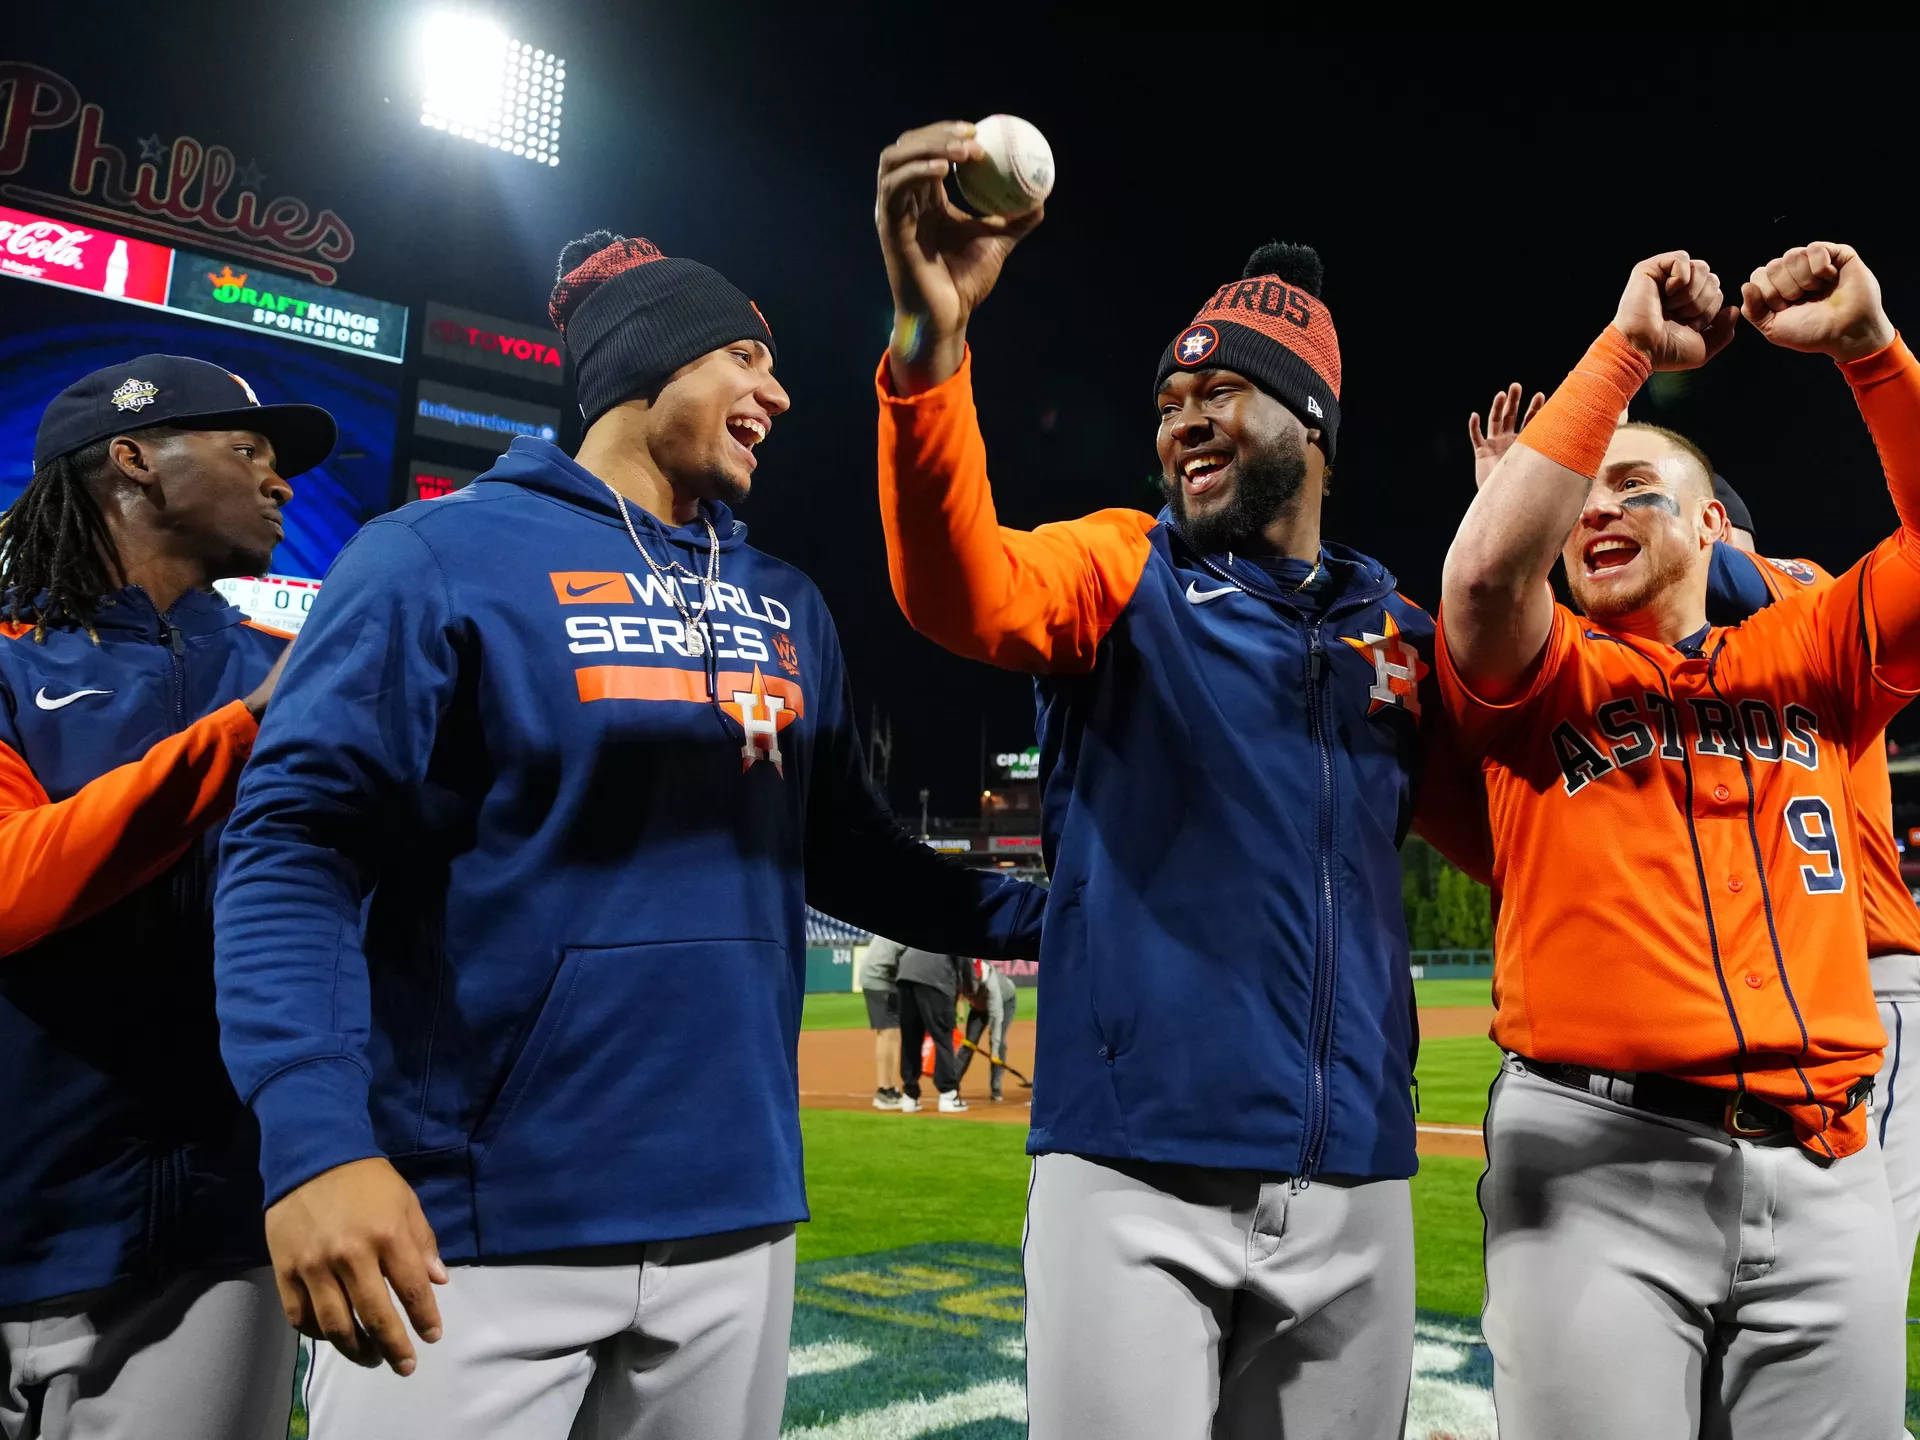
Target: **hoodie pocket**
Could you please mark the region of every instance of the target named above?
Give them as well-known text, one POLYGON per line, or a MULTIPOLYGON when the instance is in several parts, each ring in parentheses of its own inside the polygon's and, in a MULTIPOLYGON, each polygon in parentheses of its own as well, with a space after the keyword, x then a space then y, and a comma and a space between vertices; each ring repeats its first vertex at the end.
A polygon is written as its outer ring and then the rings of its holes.
POLYGON ((726 1190, 773 1155, 792 1148, 797 1099, 790 1031, 797 1025, 796 979, 785 947, 768 941, 732 940, 573 948, 565 951, 543 1005, 493 1103, 471 1137, 476 1183, 496 1191, 481 1207, 519 1228, 564 1223, 566 1212, 600 1209, 614 1190, 646 1209, 671 1208, 704 1185, 726 1190), (570 1187, 551 1183, 561 1173, 594 1175, 593 1181, 570 1187))

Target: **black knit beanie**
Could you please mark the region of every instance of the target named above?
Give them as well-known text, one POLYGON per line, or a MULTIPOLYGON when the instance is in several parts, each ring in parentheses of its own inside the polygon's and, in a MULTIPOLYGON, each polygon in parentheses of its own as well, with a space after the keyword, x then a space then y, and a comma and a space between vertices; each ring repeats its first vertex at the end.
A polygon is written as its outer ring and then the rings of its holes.
POLYGON ((548 311, 575 366, 579 406, 587 427, 620 402, 653 391, 676 370, 705 353, 741 339, 756 339, 774 349, 770 328, 753 302, 716 271, 693 260, 667 257, 647 239, 622 237, 601 229, 569 244, 562 250, 548 311))
POLYGON ((1341 366, 1337 336, 1329 311, 1319 297, 1324 272, 1318 253, 1308 246, 1272 243, 1255 250, 1238 281, 1222 285, 1162 354, 1155 376, 1155 393, 1175 369, 1226 369, 1245 376, 1291 409, 1304 425, 1321 431, 1320 446, 1329 464, 1333 461, 1338 427, 1341 366))

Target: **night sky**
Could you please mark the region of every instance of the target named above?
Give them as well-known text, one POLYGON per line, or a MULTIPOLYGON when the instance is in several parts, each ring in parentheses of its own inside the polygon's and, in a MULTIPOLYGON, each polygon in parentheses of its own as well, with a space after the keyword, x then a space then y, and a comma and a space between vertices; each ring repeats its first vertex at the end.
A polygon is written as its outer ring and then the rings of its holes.
MULTIPOLYGON (((1430 34, 1307 37, 1133 29, 1094 20, 1032 20, 1039 7, 947 7, 940 32, 846 18, 801 23, 730 5, 530 3, 489 8, 514 36, 563 55, 568 68, 560 167, 543 169, 421 127, 410 32, 425 5, 23 5, 11 13, 0 57, 50 65, 107 110, 107 139, 191 134, 258 160, 270 194, 295 193, 346 218, 359 244, 339 276, 343 288, 419 306, 429 298, 539 320, 561 244, 602 225, 715 265, 754 297, 772 324, 794 410, 776 424, 743 516, 756 543, 811 573, 838 618, 863 718, 876 704, 894 725, 893 796, 904 812, 929 784, 936 813, 966 813, 977 790, 982 717, 991 750, 1031 742, 1031 683, 945 656, 901 621, 888 587, 874 491, 872 378, 891 313, 871 217, 877 151, 912 124, 1010 110, 1049 136, 1060 173, 1045 225, 1015 253, 970 334, 1002 521, 1024 527, 1117 504, 1157 508, 1150 383, 1159 351, 1256 244, 1275 237, 1318 245, 1344 354, 1343 427, 1326 534, 1381 557, 1416 601, 1435 603, 1443 553, 1472 488, 1464 417, 1510 378, 1550 389, 1607 320, 1631 264, 1669 246, 1708 258, 1730 286, 1783 249, 1820 237, 1852 242, 1882 280, 1894 320, 1920 333, 1920 236, 1912 193, 1916 41, 1910 36, 1625 36, 1430 34)), ((1828 361, 1774 351, 1749 331, 1707 369, 1650 386, 1635 412, 1693 436, 1750 501, 1764 550, 1844 568, 1895 523, 1863 425, 1828 361)), ((1920 722, 1903 716, 1893 733, 1920 739, 1920 722)), ((40 142, 66 155, 71 133, 40 142)))

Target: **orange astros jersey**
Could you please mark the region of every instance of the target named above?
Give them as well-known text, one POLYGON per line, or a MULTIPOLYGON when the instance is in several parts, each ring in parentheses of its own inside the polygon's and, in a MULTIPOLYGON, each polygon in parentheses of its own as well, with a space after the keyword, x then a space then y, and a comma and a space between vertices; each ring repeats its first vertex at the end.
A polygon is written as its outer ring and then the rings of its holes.
POLYGON ((1792 592, 1736 627, 1708 630, 1698 658, 1654 641, 1600 630, 1559 605, 1535 677, 1517 698, 1496 706, 1473 695, 1452 665, 1441 620, 1438 660, 1442 693, 1486 776, 1498 912, 1494 1039, 1505 1048, 1545 1061, 1666 1074, 1722 1089, 1743 1088, 1790 1113, 1802 1143, 1830 1154, 1850 1154, 1865 1142, 1864 1107, 1847 1110, 1857 1086, 1878 1070, 1884 1041, 1867 972, 1860 892, 1864 866, 1852 756, 1911 696, 1882 680, 1871 657, 1873 597, 1920 590, 1920 575, 1895 535, 1835 584, 1792 592))
MULTIPOLYGON (((1920 953, 1920 915, 1900 869, 1899 851, 1893 831, 1891 783, 1883 735, 1869 736, 1859 747, 1854 763, 1853 786, 1858 815, 1862 870, 1859 899, 1863 909, 1868 957, 1920 953)), ((1775 602, 1813 587, 1833 584, 1833 577, 1812 561, 1748 555, 1775 602)))

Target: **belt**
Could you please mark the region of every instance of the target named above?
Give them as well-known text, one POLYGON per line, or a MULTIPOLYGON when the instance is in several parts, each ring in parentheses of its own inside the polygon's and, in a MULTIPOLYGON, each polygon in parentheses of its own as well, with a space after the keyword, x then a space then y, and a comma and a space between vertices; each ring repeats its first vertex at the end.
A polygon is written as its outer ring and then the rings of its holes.
MULTIPOLYGON (((1791 1131, 1794 1120, 1779 1108, 1748 1093, 1719 1090, 1659 1074, 1616 1072, 1569 1064, 1538 1061, 1526 1056, 1514 1055, 1519 1064, 1530 1073, 1564 1087, 1609 1098, 1633 1108, 1695 1124, 1741 1138, 1770 1138, 1791 1131), (1632 1098, 1614 1093, 1615 1083, 1632 1098), (1608 1082, 1596 1089, 1593 1080, 1608 1082)), ((1872 1088, 1870 1079, 1850 1093, 1844 1113, 1863 1101, 1872 1088)))

